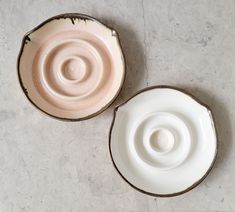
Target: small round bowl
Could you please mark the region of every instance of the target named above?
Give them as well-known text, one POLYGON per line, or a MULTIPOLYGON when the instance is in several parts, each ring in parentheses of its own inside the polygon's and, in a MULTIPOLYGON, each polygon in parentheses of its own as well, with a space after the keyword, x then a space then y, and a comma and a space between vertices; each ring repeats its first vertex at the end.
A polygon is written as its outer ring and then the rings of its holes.
POLYGON ((169 86, 154 86, 142 90, 115 109, 109 137, 109 149, 113 163, 118 172, 124 180, 137 190, 150 195, 162 197, 168 197, 182 194, 197 186, 208 174, 212 168, 217 154, 217 138, 212 113, 208 106, 202 103, 192 95, 178 88, 169 86))
POLYGON ((119 93, 123 84, 125 73, 125 64, 123 55, 117 32, 103 24, 94 18, 81 14, 64 14, 53 17, 45 21, 24 36, 18 59, 17 65, 20 84, 25 94, 32 104, 45 113, 55 118, 66 120, 77 121, 87 119, 95 116, 104 111, 115 99, 119 93))

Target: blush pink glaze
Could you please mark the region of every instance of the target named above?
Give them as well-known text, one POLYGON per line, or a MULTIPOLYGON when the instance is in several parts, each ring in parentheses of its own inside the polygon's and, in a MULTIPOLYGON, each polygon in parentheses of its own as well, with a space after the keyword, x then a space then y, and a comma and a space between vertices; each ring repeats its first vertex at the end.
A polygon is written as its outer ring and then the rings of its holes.
MULTIPOLYGON (((74 118, 79 118, 87 116, 100 110, 114 97, 120 88, 124 74, 124 65, 122 59, 122 54, 120 49, 120 58, 114 58, 117 52, 113 52, 112 47, 100 34, 92 33, 92 27, 88 31, 76 28, 69 22, 63 28, 42 38, 35 34, 35 42, 32 37, 32 47, 29 42, 26 46, 26 52, 22 55, 21 62, 20 71, 22 79, 26 88, 33 99, 33 102, 45 111, 53 115, 61 117, 74 118), (117 67, 115 59, 122 61, 121 69, 117 67), (30 82, 30 78, 24 79, 29 73, 32 77, 30 82), (31 62, 26 60, 27 56, 32 58, 31 62), (32 66, 30 71, 26 68, 32 66)), ((39 35, 45 33, 46 32, 39 32, 39 35)), ((107 32, 105 31, 105 35, 107 38, 107 32)), ((103 25, 98 25, 99 28, 103 25)), ((116 40, 116 45, 118 45, 116 40)), ((60 20, 55 21, 59 22, 60 20)))

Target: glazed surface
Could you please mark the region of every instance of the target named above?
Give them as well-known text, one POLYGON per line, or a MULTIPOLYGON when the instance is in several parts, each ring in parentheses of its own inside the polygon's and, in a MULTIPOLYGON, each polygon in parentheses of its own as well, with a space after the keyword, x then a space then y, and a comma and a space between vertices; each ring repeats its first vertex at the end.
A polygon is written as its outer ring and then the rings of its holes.
POLYGON ((19 72, 23 87, 27 90, 28 98, 40 109, 53 116, 61 118, 76 119, 88 117, 98 112, 107 106, 116 96, 119 91, 123 81, 124 75, 124 63, 122 53, 117 36, 113 30, 109 29, 96 21, 88 18, 84 19, 75 18, 72 22, 70 18, 61 18, 50 21, 28 35, 30 40, 24 46, 20 59, 19 72))
POLYGON ((199 182, 207 173, 210 169, 215 159, 217 150, 217 143, 216 134, 211 113, 205 106, 200 104, 190 96, 172 88, 162 87, 158 87, 144 91, 132 98, 117 109, 111 133, 110 144, 112 158, 115 165, 125 179, 136 188, 154 195, 174 195, 185 191, 199 182))
POLYGON ((0 158, 0 204, 1 212, 53 212, 102 211, 123 212, 130 211, 139 212, 143 211, 156 212, 184 212, 235 211, 235 153, 235 135, 234 131, 235 121, 235 75, 234 71, 235 63, 235 5, 233 0, 222 1, 168 0, 151 0, 147 1, 135 0, 73 0, 39 1, 31 0, 13 1, 1 0, 0 5, 0 59, 1 63, 0 70, 0 135, 1 139, 0 158), (196 188, 182 195, 171 198, 155 198, 137 191, 122 180, 111 163, 107 148, 109 130, 112 119, 113 107, 127 99, 139 90, 146 87, 161 84, 174 85, 185 89, 210 106, 215 116, 215 122, 218 132, 219 143, 218 156, 214 167, 206 179, 196 188), (44 20, 55 14, 74 11, 92 15, 98 18, 103 22, 116 29, 119 34, 127 62, 126 79, 120 95, 113 105, 103 113, 87 121, 71 123, 58 121, 44 115, 30 104, 19 86, 16 70, 16 59, 20 48, 22 36, 29 30, 44 20))

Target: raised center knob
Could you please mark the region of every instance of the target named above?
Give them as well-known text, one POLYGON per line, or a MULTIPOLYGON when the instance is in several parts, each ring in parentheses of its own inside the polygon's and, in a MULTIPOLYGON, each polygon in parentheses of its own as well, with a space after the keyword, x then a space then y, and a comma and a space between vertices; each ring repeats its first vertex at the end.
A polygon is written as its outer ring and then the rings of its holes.
POLYGON ((157 130, 153 131, 150 137, 150 146, 156 151, 161 153, 165 153, 170 151, 173 148, 174 144, 174 137, 172 133, 167 129, 163 129, 162 128, 158 129, 155 129, 157 130))
POLYGON ((78 57, 75 57, 71 58, 67 59, 69 60, 64 61, 63 65, 62 63, 62 68, 61 73, 63 78, 69 81, 74 82, 79 82, 81 81, 86 77, 87 73, 87 69, 86 64, 83 59, 82 59, 78 57))

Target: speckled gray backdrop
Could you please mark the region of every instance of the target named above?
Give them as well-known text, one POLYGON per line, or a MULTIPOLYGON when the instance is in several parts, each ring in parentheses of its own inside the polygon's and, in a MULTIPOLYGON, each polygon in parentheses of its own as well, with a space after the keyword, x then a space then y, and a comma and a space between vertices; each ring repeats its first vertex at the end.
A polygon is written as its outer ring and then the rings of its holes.
POLYGON ((181 211, 235 211, 235 151, 233 127, 235 123, 235 77, 234 73, 235 63, 235 1, 198 0, 168 0, 164 1, 156 0, 121 0, 95 0, 65 0, 37 0, 0 0, 0 154, 0 212, 66 212, 89 211, 181 211), (218 159, 212 172, 201 185, 188 193, 174 198, 156 198, 147 196, 132 189, 121 179, 112 166, 108 151, 108 134, 114 106, 126 99, 140 89, 154 84, 168 84, 187 89, 203 101, 210 105, 215 114, 219 137, 219 152, 218 159), (71 123, 58 121, 48 117, 36 110, 27 100, 20 89, 16 72, 16 60, 23 34, 44 20, 56 14, 66 12, 80 12, 94 16, 113 27, 119 32, 127 62, 127 78, 120 96, 109 109, 97 117, 87 121, 71 123))

